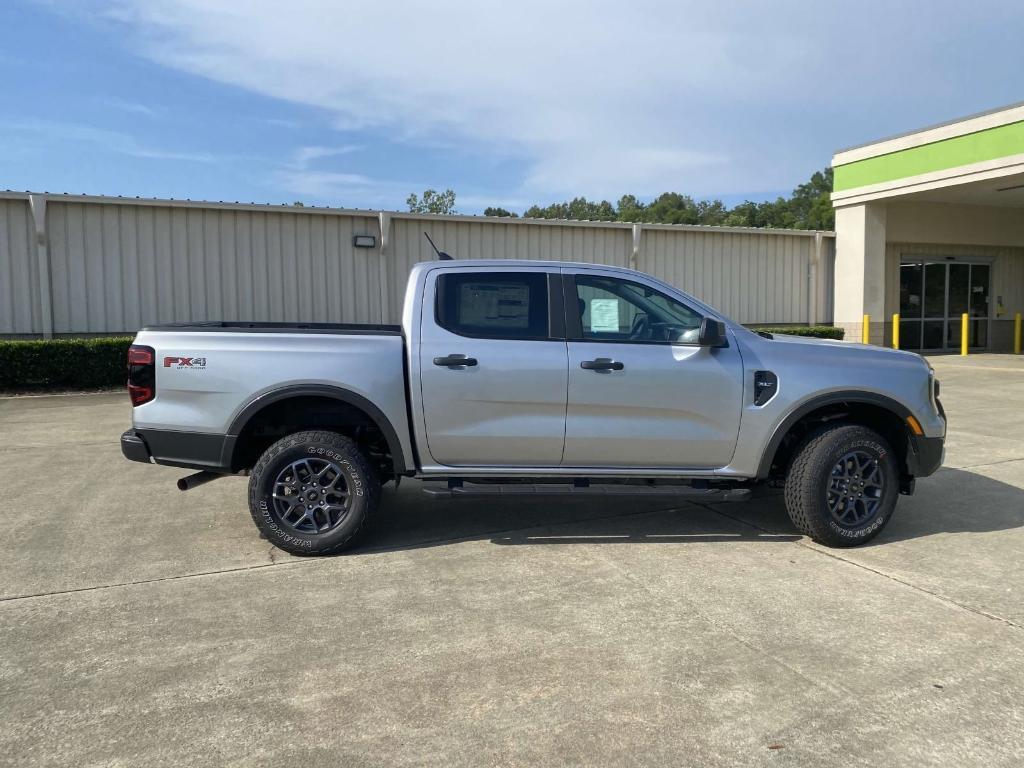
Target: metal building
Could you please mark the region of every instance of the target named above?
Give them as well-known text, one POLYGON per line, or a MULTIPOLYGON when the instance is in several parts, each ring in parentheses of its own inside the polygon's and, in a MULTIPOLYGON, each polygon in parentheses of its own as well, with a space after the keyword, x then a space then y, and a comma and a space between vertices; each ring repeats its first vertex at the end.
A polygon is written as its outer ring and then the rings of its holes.
POLYGON ((426 215, 374 211, 5 192, 0 194, 0 337, 132 333, 145 324, 189 320, 399 322, 406 277, 414 262, 436 258, 423 232, 456 258, 507 258, 572 260, 634 267, 672 283, 744 323, 797 324, 832 322, 834 234, 829 232, 426 215))

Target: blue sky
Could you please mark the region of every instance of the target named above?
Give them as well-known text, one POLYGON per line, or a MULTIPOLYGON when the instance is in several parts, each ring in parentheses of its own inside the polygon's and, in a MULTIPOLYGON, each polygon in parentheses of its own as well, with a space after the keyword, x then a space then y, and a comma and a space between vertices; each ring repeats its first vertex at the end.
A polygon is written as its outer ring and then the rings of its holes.
POLYGON ((647 198, 668 190, 735 202, 787 194, 842 147, 1024 99, 1024 4, 1017 2, 740 2, 717 4, 639 0, 635 2, 382 2, 199 0, 82 0, 78 2, 7 0, 0 4, 0 188, 61 192, 402 209, 409 191, 455 188, 460 212, 477 213, 490 204, 517 210, 579 195, 616 200, 624 192, 647 198))

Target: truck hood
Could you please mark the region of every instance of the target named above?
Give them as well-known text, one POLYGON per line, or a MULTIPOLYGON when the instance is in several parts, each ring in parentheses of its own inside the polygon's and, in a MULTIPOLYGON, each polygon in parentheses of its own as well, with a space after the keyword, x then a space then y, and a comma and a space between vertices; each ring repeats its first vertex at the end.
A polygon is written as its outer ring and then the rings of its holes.
POLYGON ((881 357, 892 359, 896 358, 907 361, 912 360, 925 361, 917 353, 874 345, 869 345, 832 339, 825 339, 773 333, 773 338, 770 340, 762 338, 770 344, 775 343, 805 347, 828 347, 854 354, 870 354, 876 358, 881 357))
POLYGON ((783 343, 790 343, 812 345, 837 346, 848 347, 864 347, 867 345, 859 344, 853 344, 840 340, 808 337, 793 335, 773 333, 771 340, 783 343))

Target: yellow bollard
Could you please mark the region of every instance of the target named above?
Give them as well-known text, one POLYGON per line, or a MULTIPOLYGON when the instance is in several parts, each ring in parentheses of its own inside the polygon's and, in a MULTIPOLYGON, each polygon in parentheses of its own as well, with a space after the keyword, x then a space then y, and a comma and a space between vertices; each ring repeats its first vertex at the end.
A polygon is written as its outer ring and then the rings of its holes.
POLYGON ((898 313, 894 313, 892 317, 893 328, 892 335, 892 347, 898 350, 900 347, 900 316, 898 313))
POLYGON ((969 317, 967 313, 963 313, 961 320, 961 355, 964 356, 968 355, 968 331, 969 317))
POLYGON ((1022 345, 1022 314, 1018 311, 1015 315, 1014 346, 1014 353, 1020 356, 1022 345))
POLYGON ((862 328, 862 344, 870 344, 870 315, 867 314, 863 315, 862 328))

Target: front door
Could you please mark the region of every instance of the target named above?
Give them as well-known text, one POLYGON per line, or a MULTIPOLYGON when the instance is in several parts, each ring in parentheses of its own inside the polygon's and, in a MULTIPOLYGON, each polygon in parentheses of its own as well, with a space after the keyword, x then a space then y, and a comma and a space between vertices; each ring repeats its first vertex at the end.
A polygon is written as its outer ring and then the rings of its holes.
POLYGON ((929 350, 960 350, 961 344, 962 314, 968 314, 968 347, 981 348, 988 346, 990 310, 990 265, 985 263, 922 260, 905 260, 900 267, 900 348, 914 351, 929 350))
POLYGON ((567 379, 567 358, 559 272, 538 272, 536 267, 491 269, 469 266, 463 271, 443 271, 427 281, 421 324, 420 379, 427 447, 435 463, 447 466, 518 466, 557 467, 561 461, 564 438, 567 379), (552 292, 558 299, 552 312, 552 292))
POLYGON ((575 287, 570 289, 565 303, 577 316, 567 316, 569 386, 563 467, 661 468, 716 468, 728 465, 734 454, 742 409, 743 366, 734 341, 726 348, 703 348, 696 343, 702 316, 697 310, 652 285, 596 270, 566 271, 575 287))

